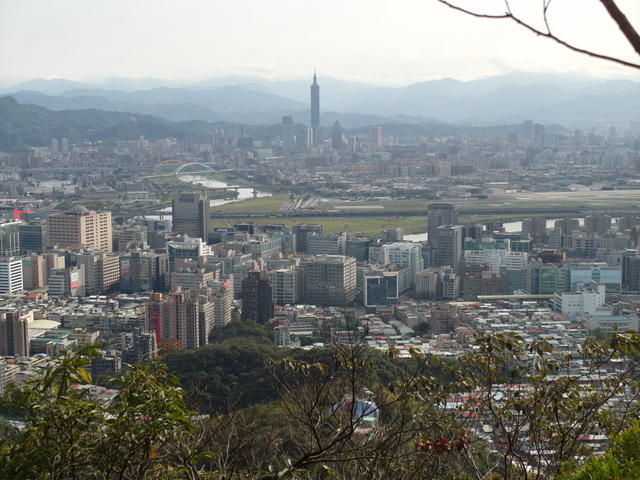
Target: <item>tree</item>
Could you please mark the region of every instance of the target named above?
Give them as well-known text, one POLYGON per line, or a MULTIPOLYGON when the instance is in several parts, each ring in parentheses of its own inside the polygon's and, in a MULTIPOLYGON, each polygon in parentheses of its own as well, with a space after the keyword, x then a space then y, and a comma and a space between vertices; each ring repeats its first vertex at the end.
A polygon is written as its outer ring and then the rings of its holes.
POLYGON ((94 347, 86 347, 75 353, 63 353, 42 374, 31 381, 9 390, 3 404, 10 407, 25 421, 25 427, 8 436, 0 436, 0 470, 5 478, 65 480, 72 479, 153 479, 196 478, 196 455, 192 448, 195 425, 182 402, 183 391, 162 364, 149 364, 134 366, 119 381, 121 388, 113 402, 102 403, 89 386, 91 380, 86 368, 91 363, 87 357, 98 355, 94 347))
MULTIPOLYGON (((453 9, 478 18, 502 20, 511 21, 531 32, 539 36, 547 38, 573 51, 640 70, 640 61, 627 61, 613 55, 602 54, 588 49, 582 48, 556 35, 551 26, 550 12, 551 0, 542 0, 541 15, 542 27, 536 26, 533 20, 527 20, 514 12, 509 0, 503 0, 505 11, 499 14, 489 14, 463 7, 449 0, 436 0, 453 9)), ((599 0, 606 10, 610 18, 618 27, 626 40, 640 58, 640 34, 620 9, 614 0, 599 0)))
POLYGON ((613 438, 612 444, 604 455, 591 458, 582 466, 576 470, 574 464, 570 463, 565 466, 564 471, 558 480, 616 480, 620 479, 631 480, 640 480, 640 423, 636 420, 629 427, 613 438))

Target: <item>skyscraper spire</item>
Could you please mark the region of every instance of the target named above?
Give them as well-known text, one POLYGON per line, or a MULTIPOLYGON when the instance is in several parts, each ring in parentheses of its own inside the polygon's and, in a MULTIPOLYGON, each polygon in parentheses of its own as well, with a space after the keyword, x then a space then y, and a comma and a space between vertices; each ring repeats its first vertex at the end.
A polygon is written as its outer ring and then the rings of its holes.
POLYGON ((320 125, 319 116, 319 86, 317 83, 317 77, 315 67, 314 68, 313 83, 310 88, 311 106, 311 128, 317 127, 320 125))

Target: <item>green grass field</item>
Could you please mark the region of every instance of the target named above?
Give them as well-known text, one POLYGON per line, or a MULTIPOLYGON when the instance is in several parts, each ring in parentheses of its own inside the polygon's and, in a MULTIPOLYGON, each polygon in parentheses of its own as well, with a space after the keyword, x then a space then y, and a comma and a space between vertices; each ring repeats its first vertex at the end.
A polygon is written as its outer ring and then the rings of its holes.
POLYGON ((288 195, 275 195, 270 197, 263 197, 235 202, 219 206, 212 207, 212 211, 231 212, 276 212, 285 204, 290 202, 288 195))
POLYGON ((335 217, 329 218, 318 216, 320 217, 259 219, 253 218, 240 219, 238 218, 229 219, 217 218, 211 218, 210 227, 229 227, 236 223, 250 222, 263 223, 272 223, 283 224, 288 227, 302 223, 323 224, 323 233, 327 234, 344 231, 351 235, 380 236, 382 229, 402 227, 406 235, 421 233, 426 231, 426 217, 403 217, 398 219, 373 216, 361 217, 335 217))

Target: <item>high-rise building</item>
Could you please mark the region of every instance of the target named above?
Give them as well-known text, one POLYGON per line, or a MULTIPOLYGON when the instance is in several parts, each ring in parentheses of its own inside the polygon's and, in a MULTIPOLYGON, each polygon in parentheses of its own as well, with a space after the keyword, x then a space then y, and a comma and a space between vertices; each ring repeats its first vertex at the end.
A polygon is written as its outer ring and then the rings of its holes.
POLYGON ((317 83, 317 76, 314 70, 313 82, 310 88, 311 110, 310 108, 311 115, 310 132, 308 142, 308 146, 316 146, 321 142, 319 138, 320 128, 320 101, 319 86, 317 83))
POLYGON ((22 259, 14 257, 0 257, 0 293, 13 293, 23 291, 23 282, 22 259))
POLYGON ((332 148, 335 150, 341 150, 344 144, 343 139, 342 130, 340 125, 338 121, 336 120, 333 127, 332 136, 332 148))
POLYGON ((268 271, 268 277, 273 290, 273 295, 276 305, 296 304, 304 297, 304 273, 301 268, 294 266, 278 268, 268 271))
POLYGON ((314 69, 313 82, 310 88, 311 108, 311 127, 318 127, 320 124, 320 102, 319 86, 317 83, 317 76, 314 69))
POLYGON ((116 254, 108 254, 102 251, 85 251, 71 255, 72 261, 77 265, 84 265, 85 289, 85 295, 91 295, 103 293, 113 289, 119 286, 120 278, 120 257, 116 254))
POLYGON ((21 221, 17 220, 10 220, 12 221, 0 222, 0 256, 9 256, 21 254, 20 239, 20 226, 25 224, 21 221))
POLYGON ((53 298, 69 296, 74 297, 81 297, 85 295, 85 286, 84 265, 67 268, 52 269, 48 280, 49 296, 53 298))
POLYGON ((165 292, 168 286, 168 276, 169 262, 167 253, 159 254, 146 251, 134 251, 127 254, 120 256, 120 288, 123 293, 133 293, 146 291, 165 292))
POLYGON ((294 150, 296 145, 295 144, 295 124, 293 121, 291 116, 284 116, 282 122, 282 150, 287 151, 294 150))
POLYGON ((175 260, 178 258, 196 259, 204 255, 209 255, 210 251, 209 247, 202 239, 187 236, 181 237, 174 241, 170 241, 166 243, 166 252, 169 258, 169 272, 173 272, 175 268, 175 260))
POLYGON ((459 269, 459 264, 462 257, 461 235, 461 227, 452 225, 442 225, 438 230, 436 245, 436 256, 437 266, 451 266, 454 273, 458 275, 459 269))
POLYGON ((85 248, 90 247, 107 252, 112 252, 112 228, 110 211, 100 212, 91 211, 82 206, 76 206, 67 211, 46 218, 47 236, 47 245, 69 248, 85 248))
POLYGON ((603 214, 596 214, 585 217, 584 221, 585 231, 592 233, 596 233, 602 235, 611 230, 612 220, 610 216, 603 214))
POLYGON ((0 311, 0 356, 29 356, 29 340, 28 323, 33 320, 33 311, 24 312, 13 308, 10 310, 4 311, 0 311))
POLYGON ((321 305, 345 305, 354 301, 356 294, 356 262, 354 258, 341 255, 319 255, 313 257, 305 266, 306 277, 305 278, 307 303, 321 305))
POLYGON ((268 277, 264 271, 251 271, 247 277, 242 280, 242 291, 241 295, 242 303, 242 309, 241 320, 251 320, 260 323, 265 324, 274 316, 275 312, 273 296, 273 291, 268 277))
POLYGON ((309 237, 307 246, 308 248, 307 253, 314 255, 326 254, 333 255, 346 255, 346 246, 347 236, 345 232, 338 232, 330 235, 313 235, 309 237))
POLYGON ((438 227, 445 225, 456 225, 458 222, 458 214, 453 204, 447 203, 430 203, 427 208, 428 221, 427 225, 428 239, 432 245, 436 245, 438 234, 438 227))
POLYGON ((323 228, 321 224, 305 224, 301 224, 293 225, 292 229, 295 236, 296 242, 295 248, 296 252, 301 253, 308 253, 309 237, 316 235, 321 236, 323 232, 323 228))
POLYGON ((531 217, 523 220, 521 230, 523 234, 528 234, 534 241, 534 243, 544 243, 548 239, 547 234, 547 230, 546 226, 547 222, 546 219, 537 217, 531 217))
POLYGON ((43 253, 46 243, 46 224, 42 219, 37 222, 31 223, 25 223, 18 225, 20 250, 23 253, 43 253))
POLYGON ((174 197, 172 204, 173 224, 173 232, 185 234, 191 237, 199 238, 206 242, 208 237, 210 212, 210 203, 206 194, 193 193, 181 193, 174 197))
POLYGON ((382 147, 383 143, 382 131, 382 127, 378 126, 374 126, 376 127, 371 127, 371 131, 370 135, 371 139, 371 145, 372 149, 382 147))

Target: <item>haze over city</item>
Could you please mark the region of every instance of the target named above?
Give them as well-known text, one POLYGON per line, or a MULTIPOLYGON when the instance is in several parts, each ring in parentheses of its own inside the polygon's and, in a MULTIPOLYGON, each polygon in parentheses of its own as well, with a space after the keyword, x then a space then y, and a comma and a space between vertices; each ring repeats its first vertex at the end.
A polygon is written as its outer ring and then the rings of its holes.
MULTIPOLYGON (((551 41, 538 37, 509 22, 471 18, 431 0, 326 2, 284 0, 272 1, 241 0, 232 2, 222 1, 115 0, 107 2, 26 0, 0 3, 0 86, 6 87, 33 78, 58 78, 99 83, 109 77, 143 78, 148 77, 182 81, 233 75, 256 75, 271 79, 307 78, 315 65, 321 75, 378 85, 402 86, 421 81, 448 77, 469 80, 516 71, 565 73, 603 78, 640 78, 638 71, 573 53, 551 41)), ((560 37, 586 49, 627 59, 633 58, 633 52, 598 0, 552 2, 549 12, 552 30, 560 37)), ((538 2, 512 1, 513 10, 535 25, 542 23, 538 2)), ((640 5, 632 0, 623 0, 619 5, 632 21, 640 17, 640 5)), ((503 1, 483 2, 481 13, 503 13, 505 8, 503 1)))
POLYGON ((632 0, 494 0, 302 1, 284 0, 0 1, 0 477, 12 479, 261 480, 459 479, 470 480, 622 480, 640 478, 640 37, 640 3, 632 0))

